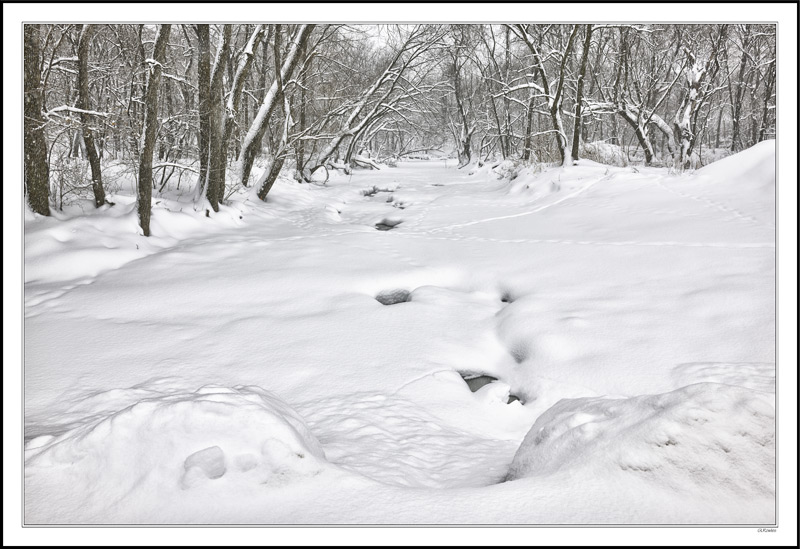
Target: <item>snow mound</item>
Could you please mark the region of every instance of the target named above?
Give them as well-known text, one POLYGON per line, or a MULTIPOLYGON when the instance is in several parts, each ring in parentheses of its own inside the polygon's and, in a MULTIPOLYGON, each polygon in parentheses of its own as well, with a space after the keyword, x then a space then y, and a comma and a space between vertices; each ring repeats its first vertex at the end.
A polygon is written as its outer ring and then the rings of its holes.
POLYGON ((757 144, 743 151, 712 163, 699 170, 698 173, 714 181, 725 183, 734 181, 749 182, 754 186, 762 189, 770 195, 774 195, 775 177, 776 151, 775 147, 776 143, 774 140, 768 140, 757 144))
POLYGON ((704 493, 719 490, 741 496, 772 497, 775 489, 775 440, 774 409, 768 395, 739 387, 712 383, 700 383, 662 394, 640 396, 624 399, 594 398, 564 399, 547 411, 534 424, 515 455, 508 476, 509 480, 550 474, 558 470, 589 468, 592 475, 632 475, 674 490, 704 493))
POLYGON ((184 497, 194 498, 254 486, 279 487, 320 472, 326 461, 322 448, 298 414, 272 393, 257 387, 204 387, 194 392, 165 394, 141 400, 114 412, 89 417, 83 424, 57 437, 41 436, 30 441, 26 448, 26 489, 39 503, 36 509, 28 509, 32 517, 39 515, 50 518, 74 519, 73 513, 90 522, 93 516, 106 517, 108 502, 162 502, 184 497))
POLYGON ((586 160, 590 160, 601 164, 619 166, 623 166, 627 165, 627 158, 621 146, 603 141, 596 141, 584 144, 582 152, 586 160))

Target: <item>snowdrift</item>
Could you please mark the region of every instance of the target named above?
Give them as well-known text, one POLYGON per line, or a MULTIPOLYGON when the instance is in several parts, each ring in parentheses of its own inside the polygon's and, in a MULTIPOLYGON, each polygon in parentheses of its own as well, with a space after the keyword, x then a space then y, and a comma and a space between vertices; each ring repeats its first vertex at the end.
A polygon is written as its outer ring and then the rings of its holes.
POLYGON ((659 395, 647 395, 624 399, 594 398, 564 399, 548 410, 534 424, 515 455, 508 476, 509 480, 549 475, 561 470, 584 471, 607 478, 621 473, 623 477, 634 477, 684 493, 726 492, 732 496, 761 498, 774 496, 775 460, 774 408, 769 399, 771 395, 734 386, 712 383, 700 383, 659 395))
POLYGON ((739 182, 750 183, 766 192, 774 193, 775 179, 776 144, 775 140, 768 140, 757 144, 750 148, 733 155, 712 163, 700 169, 697 173, 705 177, 710 181, 725 183, 739 182))
POLYGON ((776 149, 774 140, 768 140, 760 143, 746 150, 713 163, 697 171, 700 187, 695 194, 698 199, 725 212, 755 224, 767 224, 774 228, 775 222, 776 192, 776 149))
MULTIPOLYGON (((123 409, 89 418, 84 424, 56 437, 40 436, 29 442, 26 448, 26 501, 36 501, 36 507, 28 509, 28 520, 33 523, 69 521, 93 522, 92 517, 113 517, 113 502, 135 507, 138 500, 141 513, 154 503, 189 499, 202 500, 215 494, 236 492, 237 487, 258 486, 265 488, 285 486, 297 479, 319 473, 326 462, 322 447, 299 416, 275 395, 257 387, 204 387, 193 393, 175 393, 142 399, 123 409)), ((98 407, 108 406, 103 400, 124 401, 124 396, 113 390, 108 399, 93 398, 98 407)))

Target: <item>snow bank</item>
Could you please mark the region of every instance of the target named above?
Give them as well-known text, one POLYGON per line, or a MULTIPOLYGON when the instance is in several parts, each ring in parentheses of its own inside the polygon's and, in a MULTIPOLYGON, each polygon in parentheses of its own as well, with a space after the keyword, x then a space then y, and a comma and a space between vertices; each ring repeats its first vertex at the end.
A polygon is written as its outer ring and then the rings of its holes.
POLYGON ((776 152, 774 139, 760 143, 746 150, 713 163, 697 171, 696 188, 691 188, 687 185, 672 187, 691 195, 697 199, 722 212, 738 218, 754 226, 770 227, 774 236, 776 193, 776 152))
POLYGON ((592 160, 599 163, 617 166, 626 166, 628 163, 626 156, 621 146, 603 141, 595 141, 583 145, 582 150, 583 155, 588 159, 592 160))
POLYGON ((107 410, 113 402, 133 404, 114 411, 87 416, 82 424, 56 437, 44 435, 30 441, 25 449, 27 501, 36 501, 36 506, 28 509, 28 520, 34 523, 45 522, 108 520, 114 511, 112 502, 124 502, 126 507, 143 511, 150 505, 179 500, 207 498, 248 486, 279 487, 320 472, 326 460, 323 450, 302 419, 286 404, 273 394, 258 387, 204 387, 192 393, 174 392, 143 399, 135 388, 133 396, 116 389, 106 398, 95 394, 87 406, 107 410))
POLYGON ((748 183, 762 190, 770 195, 774 195, 776 158, 775 140, 767 140, 736 154, 710 164, 701 169, 697 173, 705 177, 710 182, 725 184, 736 182, 748 183))
POLYGON ((647 395, 624 399, 586 398, 562 400, 539 418, 526 436, 515 456, 508 475, 509 479, 548 475, 560 470, 588 469, 595 477, 622 473, 623 477, 637 477, 658 485, 689 493, 727 492, 743 497, 773 497, 775 490, 775 441, 774 408, 767 394, 724 384, 700 383, 659 395, 647 395))

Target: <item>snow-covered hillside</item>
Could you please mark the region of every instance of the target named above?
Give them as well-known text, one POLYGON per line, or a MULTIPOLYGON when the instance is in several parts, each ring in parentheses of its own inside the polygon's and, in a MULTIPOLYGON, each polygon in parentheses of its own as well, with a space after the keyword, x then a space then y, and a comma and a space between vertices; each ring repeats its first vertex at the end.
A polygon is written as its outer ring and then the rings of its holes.
POLYGON ((587 161, 565 168, 512 170, 510 166, 457 170, 452 160, 402 162, 396 167, 332 178, 326 186, 279 180, 265 205, 243 191, 210 217, 178 198, 154 205, 151 238, 139 236, 133 195, 112 195, 114 206, 62 219, 29 216, 25 222, 25 517, 27 523, 510 524, 760 524, 775 520, 775 143, 768 141, 692 173, 672 174, 661 168, 614 168, 587 161))

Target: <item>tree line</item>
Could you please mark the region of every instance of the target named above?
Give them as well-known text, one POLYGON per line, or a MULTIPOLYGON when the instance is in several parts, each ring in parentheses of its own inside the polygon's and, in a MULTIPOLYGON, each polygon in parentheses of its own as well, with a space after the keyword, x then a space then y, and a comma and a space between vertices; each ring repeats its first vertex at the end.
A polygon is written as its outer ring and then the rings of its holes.
POLYGON ((459 167, 491 159, 568 164, 590 153, 595 143, 625 151, 630 161, 683 169, 696 165, 699 149, 738 151, 775 135, 776 26, 749 24, 691 25, 616 24, 390 25, 293 24, 25 25, 24 30, 24 179, 27 202, 37 214, 49 215, 59 192, 52 173, 78 162, 87 168, 75 187, 91 196, 96 208, 107 203, 104 175, 111 162, 129 164, 135 172, 139 221, 144 235, 148 235, 152 196, 186 179, 192 186, 193 199, 216 211, 233 189, 254 186, 258 197, 265 201, 281 170, 289 167, 297 180, 307 182, 327 171, 371 168, 414 154, 435 152, 457 156, 459 167))

